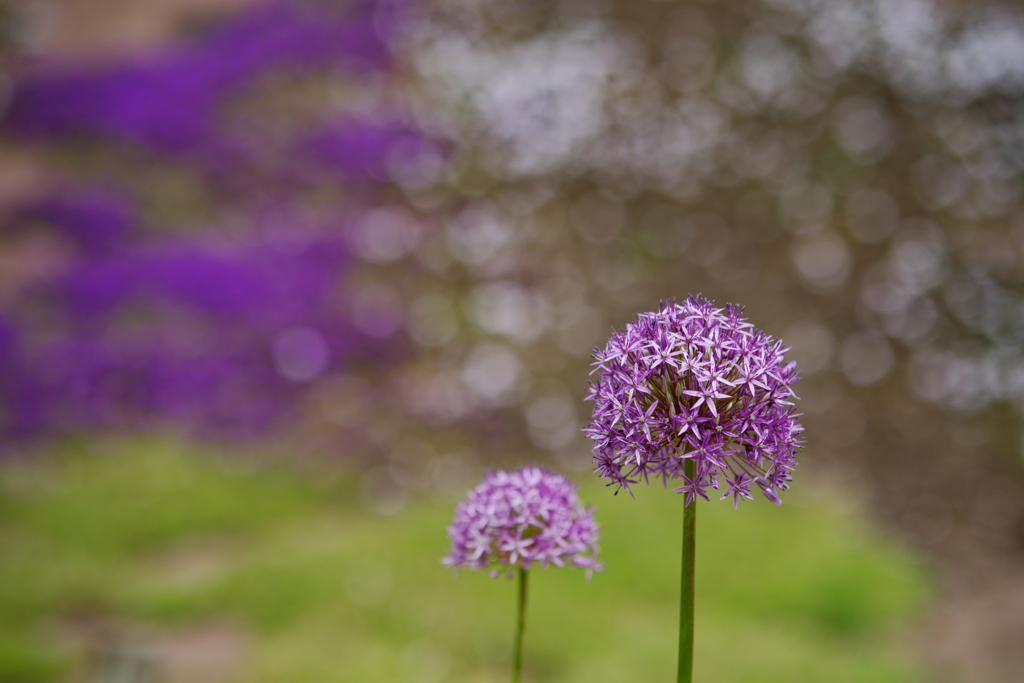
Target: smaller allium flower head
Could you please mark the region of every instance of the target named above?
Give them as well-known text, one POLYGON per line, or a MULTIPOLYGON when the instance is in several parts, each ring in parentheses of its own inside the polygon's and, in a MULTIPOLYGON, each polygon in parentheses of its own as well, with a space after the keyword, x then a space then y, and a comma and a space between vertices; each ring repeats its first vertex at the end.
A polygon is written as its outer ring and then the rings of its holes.
POLYGON ((546 568, 550 564, 561 567, 567 564, 588 569, 587 575, 602 568, 597 559, 598 525, 594 522, 592 509, 584 508, 577 495, 575 486, 562 476, 536 466, 527 466, 515 472, 496 471, 488 473, 457 507, 454 519, 447 531, 452 541, 451 550, 441 563, 454 568, 492 569, 491 576, 498 577, 502 567, 509 569, 517 566, 525 570, 537 563, 546 568))
POLYGON ((787 489, 803 429, 791 399, 796 398, 791 386, 799 380, 794 363, 783 360, 787 347, 780 341, 756 329, 742 317, 743 308, 729 304, 724 311, 703 297, 693 296, 681 304, 663 301, 658 311, 642 314, 593 352, 598 380, 590 385, 588 400, 594 400, 593 416, 585 432, 594 442, 594 460, 599 474, 624 488, 652 475, 684 481, 677 491, 686 495, 687 505, 698 496, 708 500, 708 489, 721 490, 737 504, 740 498, 752 499, 751 488, 757 485, 774 504, 781 504, 778 492, 787 489), (687 459, 694 460, 693 480, 683 474, 687 459))

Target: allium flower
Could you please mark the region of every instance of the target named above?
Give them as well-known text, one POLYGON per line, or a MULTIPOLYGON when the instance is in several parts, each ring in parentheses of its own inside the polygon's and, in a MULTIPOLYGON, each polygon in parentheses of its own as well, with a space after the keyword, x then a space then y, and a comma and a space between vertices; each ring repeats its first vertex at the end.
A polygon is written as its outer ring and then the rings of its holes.
POLYGON ((693 296, 681 304, 663 301, 658 311, 643 314, 609 339, 605 348, 594 351, 599 380, 591 383, 588 399, 595 402, 591 424, 584 430, 593 441, 596 472, 629 491, 629 485, 653 475, 684 481, 677 491, 686 495, 686 505, 699 496, 708 500, 708 489, 725 489, 723 499, 732 495, 735 506, 740 498, 751 499, 751 487, 757 485, 768 499, 779 505, 778 491, 787 489, 803 429, 791 400, 797 398, 790 387, 799 379, 794 363, 784 361, 784 343, 756 329, 742 317, 743 308, 729 304, 724 311, 703 297, 693 296), (693 459, 693 478, 684 475, 684 466, 687 459, 693 459))
POLYGON ((492 576, 500 576, 499 567, 528 569, 536 563, 546 568, 550 563, 560 568, 566 564, 586 568, 589 573, 602 567, 596 560, 598 533, 592 510, 583 507, 571 482, 559 475, 536 466, 528 466, 513 472, 496 471, 488 473, 480 484, 457 506, 454 519, 448 530, 452 545, 449 555, 442 560, 443 565, 458 568, 466 567, 477 570, 492 567, 492 576))

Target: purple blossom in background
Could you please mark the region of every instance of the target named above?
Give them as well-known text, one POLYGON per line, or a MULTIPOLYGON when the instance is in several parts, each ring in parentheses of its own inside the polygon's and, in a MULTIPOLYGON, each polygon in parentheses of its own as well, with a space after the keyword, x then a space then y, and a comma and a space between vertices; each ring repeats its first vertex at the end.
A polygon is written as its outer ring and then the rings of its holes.
POLYGON ((107 191, 84 191, 65 196, 52 196, 25 207, 18 218, 25 222, 41 221, 54 227, 83 252, 92 255, 109 255, 122 250, 128 246, 132 237, 131 230, 138 220, 137 212, 133 203, 124 195, 107 191))
POLYGON ((253 94, 272 86, 274 76, 303 77, 319 73, 337 81, 341 75, 356 79, 385 76, 394 59, 386 41, 400 24, 404 3, 386 0, 357 2, 342 8, 314 2, 273 2, 254 6, 208 31, 202 38, 118 64, 99 68, 40 64, 16 80, 2 126, 19 137, 57 142, 76 136, 132 144, 173 159, 194 164, 196 170, 243 196, 258 196, 316 182, 325 169, 342 181, 387 182, 389 166, 435 152, 438 144, 394 112, 341 118, 330 108, 316 122, 254 124, 251 118, 232 114, 228 106, 238 94, 253 94))
POLYGON ((344 4, 275 1, 251 7, 205 31, 199 38, 102 68, 36 63, 16 81, 2 126, 21 138, 60 144, 75 136, 144 147, 157 168, 165 162, 200 177, 209 189, 209 216, 231 216, 232 226, 149 225, 139 207, 152 204, 140 189, 73 189, 43 198, 0 220, 0 232, 17 237, 30 231, 50 231, 61 245, 56 270, 23 285, 0 313, 0 435, 16 437, 98 428, 143 428, 170 423, 217 434, 259 434, 294 413, 314 383, 360 361, 394 361, 402 346, 357 330, 352 321, 352 303, 345 285, 352 267, 348 230, 375 201, 365 182, 390 183, 392 169, 437 152, 436 144, 394 112, 342 117, 325 103, 315 123, 266 120, 233 111, 240 93, 261 103, 281 78, 344 78, 358 86, 366 76, 385 78, 394 59, 388 43, 402 20, 405 0, 363 0, 344 4), (338 201, 309 213, 307 197, 327 179, 338 201))
POLYGON ((169 421, 219 433, 260 432, 292 409, 309 382, 341 366, 343 358, 386 355, 394 349, 358 334, 346 315, 347 301, 337 294, 350 260, 339 236, 310 235, 302 245, 292 236, 286 241, 268 239, 216 246, 200 242, 161 243, 151 248, 137 247, 111 258, 97 257, 75 260, 60 276, 25 294, 0 335, 0 371, 4 376, 8 428, 15 433, 108 427, 131 427, 169 421))
POLYGON ((560 568, 566 564, 587 569, 589 574, 602 568, 597 559, 598 525, 594 522, 592 510, 583 507, 571 482, 559 475, 534 465, 512 472, 499 471, 488 473, 482 482, 457 507, 454 520, 447 530, 453 543, 449 555, 442 560, 444 565, 456 568, 467 567, 476 570, 493 567, 492 576, 500 576, 498 567, 527 569, 537 563, 546 568, 550 563, 560 568))
POLYGON ((677 491, 686 495, 686 505, 699 496, 707 500, 707 489, 726 489, 722 498, 750 499, 752 486, 757 485, 768 499, 779 505, 778 492, 787 489, 803 429, 790 399, 796 398, 791 387, 799 378, 793 362, 786 363, 783 356, 787 349, 782 342, 754 328, 742 316, 742 308, 732 305, 717 310, 709 300, 696 296, 680 304, 664 301, 657 312, 645 313, 611 337, 605 347, 594 352, 599 380, 591 383, 588 399, 595 402, 592 419, 585 431, 594 442, 594 458, 598 474, 625 488, 652 475, 684 481, 677 491), (684 463, 691 458, 695 464, 693 480, 684 475, 684 463))
POLYGON ((21 357, 20 350, 20 336, 17 326, 5 316, 0 315, 0 434, 9 437, 22 437, 32 434, 40 428, 41 419, 40 412, 43 402, 30 377, 21 357))
POLYGON ((395 7, 387 3, 360 2, 343 12, 322 3, 274 2, 250 9, 225 22, 194 43, 151 54, 128 63, 101 70, 60 69, 16 83, 6 118, 6 126, 19 135, 47 138, 77 134, 94 135, 141 145, 151 150, 174 155, 190 154, 208 157, 209 161, 238 152, 232 135, 217 131, 218 108, 227 97, 254 82, 262 74, 272 72, 296 73, 316 68, 346 68, 354 72, 383 69, 392 60, 382 32, 394 24, 395 7))
POLYGON ((426 139, 422 132, 396 121, 350 120, 332 125, 298 140, 293 146, 293 156, 302 160, 301 170, 310 175, 328 171, 333 173, 343 180, 356 181, 364 179, 382 181, 389 179, 391 165, 410 162, 434 149, 434 145, 426 139))
POLYGON ((186 239, 146 239, 133 203, 117 194, 83 192, 40 202, 24 209, 2 228, 11 233, 49 226, 71 246, 73 253, 58 273, 28 286, 6 308, 0 331, 0 403, 7 414, 0 430, 13 436, 97 428, 134 428, 169 422, 219 434, 259 433, 295 410, 310 383, 344 367, 348 358, 392 360, 401 347, 368 338, 352 324, 344 281, 352 265, 344 229, 299 228, 294 222, 262 238, 252 234, 230 241, 207 234, 186 239))

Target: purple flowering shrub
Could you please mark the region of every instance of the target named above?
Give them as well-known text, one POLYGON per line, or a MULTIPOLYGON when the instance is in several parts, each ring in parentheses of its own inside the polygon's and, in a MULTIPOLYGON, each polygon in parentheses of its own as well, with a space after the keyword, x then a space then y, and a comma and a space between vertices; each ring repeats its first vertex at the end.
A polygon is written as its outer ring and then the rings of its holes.
POLYGON ((8 378, 4 400, 7 416, 6 433, 27 435, 37 431, 136 426, 164 419, 219 433, 259 431, 284 414, 302 396, 307 384, 341 365, 341 360, 355 353, 366 359, 385 349, 358 333, 348 318, 340 286, 351 260, 340 235, 310 234, 217 243, 212 240, 162 240, 152 245, 138 239, 135 213, 125 199, 96 193, 41 202, 25 212, 26 217, 45 221, 78 250, 58 274, 29 288, 5 313, 5 340, 0 349, 8 378))
POLYGON ((133 230, 139 219, 138 212, 133 202, 121 193, 94 190, 66 195, 53 195, 43 200, 24 206, 8 227, 37 222, 46 224, 58 232, 63 241, 68 242, 85 258, 115 255, 129 247, 133 238, 133 230))
POLYGON ((82 139, 132 146, 193 165, 195 171, 218 180, 219 185, 251 194, 265 193, 272 186, 309 184, 311 172, 336 174, 341 181, 388 181, 388 160, 421 154, 429 145, 424 135, 392 112, 360 117, 340 116, 323 106, 308 120, 283 119, 256 123, 246 107, 237 106, 240 100, 256 98, 291 81, 318 75, 349 79, 359 88, 387 76, 395 58, 387 42, 401 20, 403 3, 390 0, 367 0, 339 6, 315 2, 264 2, 238 14, 193 40, 102 68, 42 62, 14 84, 3 127, 21 138, 47 141, 82 139), (251 180, 255 175, 264 186, 253 187, 251 180))
POLYGON ((642 314, 608 340, 606 347, 593 352, 598 379, 590 384, 588 399, 594 401, 593 417, 585 432, 595 443, 593 450, 597 473, 624 488, 652 475, 684 481, 677 491, 686 495, 686 505, 699 496, 707 500, 707 489, 720 490, 720 479, 725 479, 725 497, 752 499, 751 488, 756 485, 772 503, 780 504, 778 492, 788 488, 803 430, 791 399, 796 398, 791 386, 799 380, 794 363, 784 361, 787 346, 744 321, 742 308, 732 305, 716 310, 712 302, 696 295, 681 303, 663 302, 658 311, 642 314), (685 476, 684 465, 687 460, 694 461, 694 478, 685 476))
POLYGON ((391 2, 364 2, 350 4, 344 11, 314 2, 264 2, 224 22, 188 44, 159 51, 104 70, 52 69, 16 84, 5 124, 19 135, 46 138, 85 133, 136 144, 154 151, 175 155, 217 156, 230 149, 230 135, 221 131, 218 122, 219 108, 229 94, 254 85, 265 73, 282 72, 297 76, 315 69, 344 69, 353 73, 381 70, 393 59, 384 38, 395 8, 391 2))
POLYGON ((449 554, 442 562, 448 567, 479 569, 492 568, 492 577, 500 576, 502 567, 528 569, 533 565, 562 567, 567 564, 588 569, 588 573, 603 569, 597 559, 598 528, 591 509, 584 508, 577 495, 575 486, 564 477, 537 466, 528 466, 513 472, 489 472, 484 479, 457 507, 454 519, 447 532, 453 542, 449 554))
POLYGON ((356 88, 386 80, 394 58, 387 40, 401 18, 401 1, 364 0, 346 4, 274 1, 255 5, 186 42, 103 67, 33 63, 16 83, 1 124, 4 132, 38 144, 59 145, 84 139, 122 152, 133 146, 145 151, 141 174, 156 173, 156 182, 135 182, 136 153, 119 157, 122 175, 106 179, 107 190, 65 188, 0 218, 0 234, 17 238, 33 230, 57 237, 61 266, 44 278, 25 283, 0 311, 0 435, 26 436, 82 429, 147 427, 168 423, 219 434, 259 433, 291 414, 317 381, 364 361, 391 362, 403 347, 355 324, 348 282, 354 265, 349 230, 386 192, 396 167, 415 167, 420 154, 436 154, 436 144, 395 111, 339 113, 336 106, 320 100, 304 101, 310 120, 253 116, 275 100, 281 79, 344 79, 356 88), (203 225, 148 212, 166 167, 196 176, 204 194, 194 200, 203 225))
POLYGON ((347 254, 337 239, 312 240, 299 253, 286 252, 278 241, 252 242, 218 248, 188 243, 132 252, 117 258, 79 260, 58 278, 39 287, 10 318, 20 323, 8 353, 15 354, 22 378, 20 396, 8 402, 23 428, 34 425, 47 431, 104 427, 132 427, 162 420, 188 424, 205 431, 230 434, 258 431, 289 411, 304 392, 307 384, 332 370, 353 352, 369 358, 374 347, 352 327, 345 314, 344 301, 334 296, 339 280, 347 269, 347 254), (45 313, 45 321, 36 320, 25 310, 30 303, 45 313))

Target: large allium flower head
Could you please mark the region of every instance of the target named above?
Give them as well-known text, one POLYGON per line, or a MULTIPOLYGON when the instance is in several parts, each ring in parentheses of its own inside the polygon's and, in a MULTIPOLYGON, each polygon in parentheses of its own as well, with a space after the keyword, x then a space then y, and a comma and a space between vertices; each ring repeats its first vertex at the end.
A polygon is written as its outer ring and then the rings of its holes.
POLYGON ((641 314, 594 352, 597 380, 590 384, 588 399, 595 402, 592 419, 585 431, 595 443, 593 450, 597 473, 624 488, 652 475, 684 481, 675 491, 686 495, 686 505, 698 497, 708 500, 708 489, 725 490, 721 498, 750 499, 755 485, 775 504, 780 504, 778 492, 787 489, 803 429, 794 407, 792 385, 799 380, 794 363, 783 360, 788 349, 782 342, 753 327, 742 316, 743 308, 730 304, 723 310, 698 295, 680 303, 663 301, 657 312, 641 314), (693 479, 684 475, 685 460, 694 460, 693 479))
POLYGON ((593 519, 593 510, 583 507, 571 482, 559 475, 537 466, 527 466, 515 472, 496 471, 488 473, 457 507, 454 519, 448 530, 452 543, 449 555, 441 561, 444 565, 456 568, 466 567, 477 570, 490 567, 492 576, 499 576, 502 568, 520 567, 526 570, 536 563, 546 568, 550 564, 561 567, 567 564, 587 569, 587 576, 602 567, 597 561, 598 526, 593 519))

